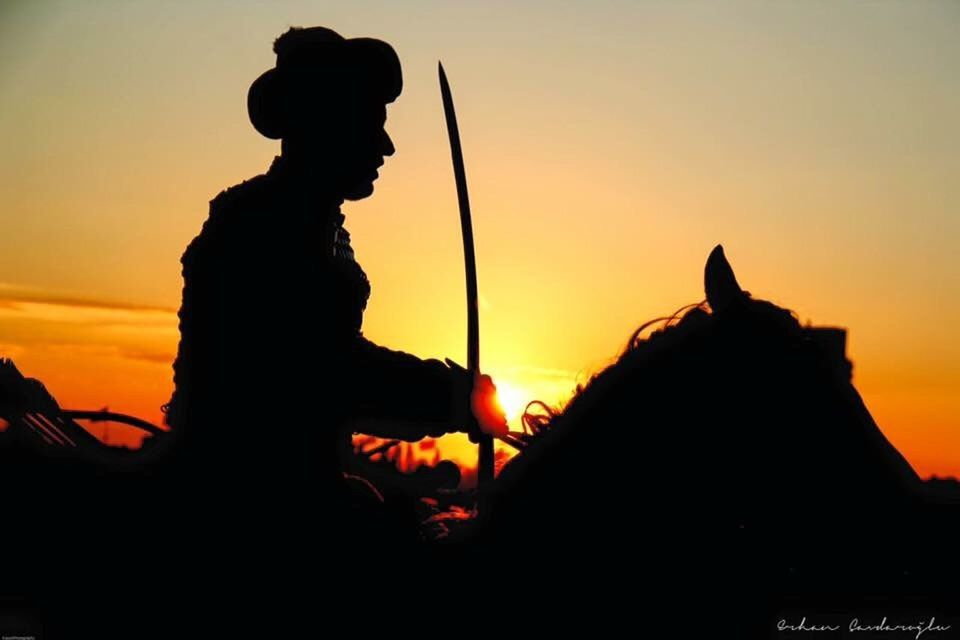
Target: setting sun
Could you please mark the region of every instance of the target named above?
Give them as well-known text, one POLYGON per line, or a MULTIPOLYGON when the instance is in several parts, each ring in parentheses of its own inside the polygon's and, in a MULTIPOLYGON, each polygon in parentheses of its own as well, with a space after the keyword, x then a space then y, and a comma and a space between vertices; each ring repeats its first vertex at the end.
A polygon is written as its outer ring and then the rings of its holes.
POLYGON ((520 419, 528 403, 533 399, 533 395, 526 390, 509 382, 499 380, 496 382, 497 390, 497 399, 507 418, 508 422, 514 430, 520 428, 520 419))

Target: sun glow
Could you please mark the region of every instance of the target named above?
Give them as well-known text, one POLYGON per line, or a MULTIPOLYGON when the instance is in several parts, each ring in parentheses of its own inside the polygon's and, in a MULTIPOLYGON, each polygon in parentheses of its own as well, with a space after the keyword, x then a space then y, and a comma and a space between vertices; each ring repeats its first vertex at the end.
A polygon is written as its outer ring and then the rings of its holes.
POLYGON ((497 391, 497 399, 507 418, 508 422, 513 429, 518 429, 520 425, 520 419, 529 401, 533 399, 533 395, 526 390, 514 384, 500 380, 495 380, 497 391))

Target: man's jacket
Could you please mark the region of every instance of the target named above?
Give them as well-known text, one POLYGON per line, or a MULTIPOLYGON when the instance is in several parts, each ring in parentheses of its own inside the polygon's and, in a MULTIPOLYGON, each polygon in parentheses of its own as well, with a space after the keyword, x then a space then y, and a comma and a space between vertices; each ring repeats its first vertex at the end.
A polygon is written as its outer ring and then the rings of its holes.
POLYGON ((426 360, 375 345, 361 334, 361 323, 371 286, 354 256, 337 201, 286 176, 278 158, 268 172, 222 192, 211 201, 209 217, 182 257, 184 288, 179 316, 180 342, 174 368, 175 391, 167 408, 166 422, 180 433, 185 448, 215 468, 265 464, 264 473, 273 473, 281 460, 336 474, 335 451, 348 440, 357 421, 378 423, 373 434, 412 440, 464 427, 470 385, 463 374, 436 360, 426 360))

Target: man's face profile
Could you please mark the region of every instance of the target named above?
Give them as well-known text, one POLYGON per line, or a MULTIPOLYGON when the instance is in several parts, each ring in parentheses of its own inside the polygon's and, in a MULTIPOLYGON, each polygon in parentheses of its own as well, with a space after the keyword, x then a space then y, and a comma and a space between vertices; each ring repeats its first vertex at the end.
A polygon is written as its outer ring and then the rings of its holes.
POLYGON ((368 105, 364 107, 358 107, 347 121, 349 125, 343 128, 348 139, 344 140, 347 147, 352 147, 352 151, 346 149, 343 155, 344 161, 342 177, 343 195, 347 200, 358 200, 370 196, 374 189, 373 184, 379 176, 378 170, 384 163, 384 158, 393 154, 395 150, 391 139, 385 128, 386 116, 386 105, 368 105))
POLYGON ((384 157, 393 155, 395 149, 386 128, 386 104, 366 96, 331 96, 320 91, 304 91, 294 103, 291 121, 298 123, 287 138, 295 140, 296 146, 305 151, 309 162, 317 169, 322 170, 346 200, 357 200, 370 196, 374 191, 373 183, 379 176, 378 170, 384 163, 384 157))

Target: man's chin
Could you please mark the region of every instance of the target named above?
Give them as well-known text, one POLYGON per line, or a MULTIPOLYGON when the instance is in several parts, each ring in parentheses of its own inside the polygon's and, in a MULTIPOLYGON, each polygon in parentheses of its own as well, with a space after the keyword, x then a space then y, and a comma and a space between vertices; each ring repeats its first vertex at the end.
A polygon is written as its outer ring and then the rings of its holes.
POLYGON ((344 195, 344 199, 353 201, 363 199, 372 195, 374 188, 373 184, 372 182, 366 183, 347 189, 344 195))

